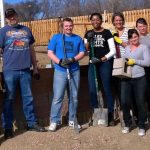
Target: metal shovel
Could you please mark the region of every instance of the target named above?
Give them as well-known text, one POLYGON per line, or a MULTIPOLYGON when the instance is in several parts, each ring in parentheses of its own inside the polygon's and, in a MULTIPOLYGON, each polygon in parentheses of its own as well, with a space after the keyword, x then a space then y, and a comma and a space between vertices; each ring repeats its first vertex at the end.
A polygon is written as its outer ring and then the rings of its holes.
POLYGON ((103 100, 102 96, 98 95, 99 98, 96 100, 98 100, 99 108, 94 108, 93 119, 93 126, 101 125, 104 126, 108 126, 108 110, 109 109, 105 108, 104 109, 103 100))
MULTIPOLYGON (((96 68, 95 64, 93 64, 95 83, 97 96, 98 106, 100 108, 94 108, 93 119, 92 117, 93 121, 93 126, 101 125, 106 126, 108 126, 108 109, 104 108, 104 104, 102 96, 101 95, 101 99, 99 93, 98 81, 96 68)), ((92 37, 90 41, 91 49, 91 54, 93 58, 94 56, 94 44, 93 44, 94 42, 92 37)))

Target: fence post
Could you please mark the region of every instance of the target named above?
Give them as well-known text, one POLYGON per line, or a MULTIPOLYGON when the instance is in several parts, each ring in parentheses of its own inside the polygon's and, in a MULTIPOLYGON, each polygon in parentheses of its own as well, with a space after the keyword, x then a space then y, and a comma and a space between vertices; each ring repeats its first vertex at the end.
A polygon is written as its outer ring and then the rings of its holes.
POLYGON ((106 10, 104 10, 103 21, 105 23, 107 19, 106 12, 106 10))

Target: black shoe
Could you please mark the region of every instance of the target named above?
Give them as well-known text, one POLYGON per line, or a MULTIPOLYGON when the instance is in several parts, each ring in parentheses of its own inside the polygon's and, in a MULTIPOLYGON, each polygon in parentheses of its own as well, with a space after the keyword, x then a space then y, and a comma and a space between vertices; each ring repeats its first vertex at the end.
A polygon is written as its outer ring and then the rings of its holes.
POLYGON ((115 122, 114 118, 113 113, 109 113, 108 116, 108 126, 115 126, 115 122))
POLYGON ((5 129, 4 132, 4 137, 7 139, 13 138, 13 130, 11 129, 5 129))
POLYGON ((28 125, 27 130, 31 131, 42 132, 47 132, 47 130, 43 127, 42 127, 37 124, 33 125, 35 126, 29 127, 28 125))
POLYGON ((108 122, 108 126, 115 126, 115 120, 113 118, 112 120, 108 122))

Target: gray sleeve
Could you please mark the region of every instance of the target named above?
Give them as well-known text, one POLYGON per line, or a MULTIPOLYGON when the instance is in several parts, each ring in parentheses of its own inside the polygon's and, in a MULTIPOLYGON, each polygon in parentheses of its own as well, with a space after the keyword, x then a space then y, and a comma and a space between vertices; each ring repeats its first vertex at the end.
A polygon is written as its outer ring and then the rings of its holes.
POLYGON ((143 53, 143 59, 141 60, 136 60, 136 64, 143 67, 149 67, 150 65, 150 51, 148 47, 149 46, 143 45, 143 51, 142 49, 143 53))

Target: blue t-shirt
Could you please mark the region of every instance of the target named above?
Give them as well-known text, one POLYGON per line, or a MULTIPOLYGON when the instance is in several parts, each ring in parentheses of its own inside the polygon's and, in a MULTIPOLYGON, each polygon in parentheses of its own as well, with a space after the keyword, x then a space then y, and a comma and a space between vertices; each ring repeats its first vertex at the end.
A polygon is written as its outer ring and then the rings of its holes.
MULTIPOLYGON (((67 57, 68 58, 74 57, 80 52, 84 52, 85 50, 84 44, 83 41, 80 36, 73 34, 70 36, 68 36, 64 35, 64 40, 67 57)), ((50 41, 48 45, 48 50, 49 50, 53 51, 56 56, 60 59, 66 58, 65 57, 63 47, 63 34, 55 34, 50 41)), ((79 63, 77 62, 73 62, 75 63, 70 64, 69 68, 71 72, 78 70, 79 68, 79 63)), ((55 69, 58 70, 62 71, 66 71, 66 69, 57 64, 54 64, 55 69)))
POLYGON ((25 26, 19 25, 15 27, 7 25, 1 29, 0 30, 0 48, 4 49, 3 50, 2 54, 3 58, 3 70, 19 70, 29 68, 31 67, 31 62, 30 47, 35 41, 33 36, 29 28, 25 26))

